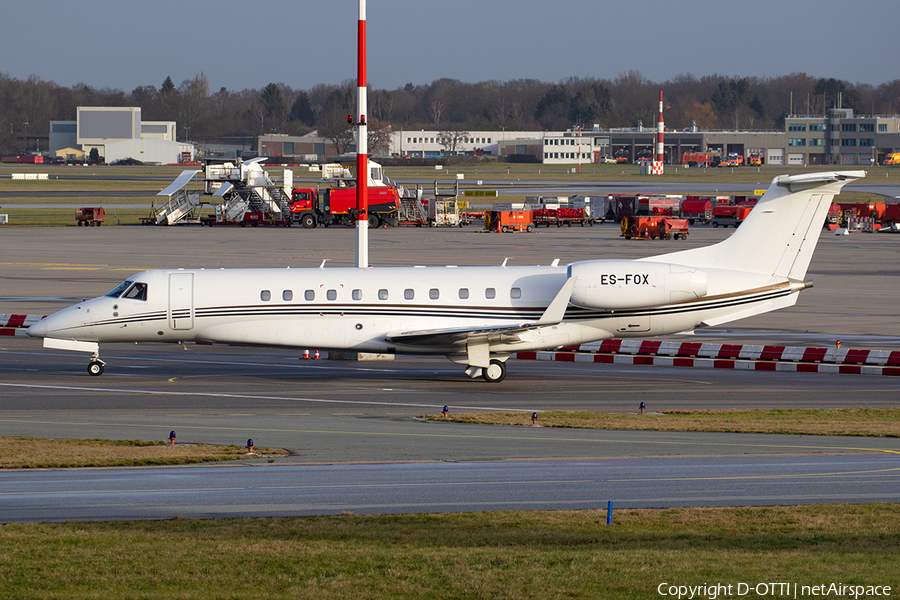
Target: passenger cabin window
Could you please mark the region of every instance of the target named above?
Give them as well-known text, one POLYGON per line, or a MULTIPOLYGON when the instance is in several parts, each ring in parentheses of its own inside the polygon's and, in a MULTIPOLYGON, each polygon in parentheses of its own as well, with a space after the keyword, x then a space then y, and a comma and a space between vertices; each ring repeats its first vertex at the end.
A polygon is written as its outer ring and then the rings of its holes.
POLYGON ((268 290, 262 290, 260 294, 260 300, 266 302, 271 300, 271 292, 268 290))
POLYGON ((362 299, 362 291, 359 289, 353 289, 351 295, 353 300, 357 301, 362 299))
POLYGON ((293 297, 293 294, 292 290, 284 290, 282 294, 283 301, 287 302, 292 301, 293 297))
POLYGON ((315 299, 315 290, 309 289, 311 290, 306 290, 304 293, 304 297, 306 301, 314 301, 315 299))
POLYGON ((486 300, 487 299, 494 299, 496 296, 496 292, 494 288, 486 288, 485 293, 486 300))
POLYGON ((147 284, 143 283, 135 283, 122 297, 135 300, 146 301, 147 299, 147 284))
POLYGON ((429 290, 429 298, 433 300, 435 300, 439 299, 440 295, 439 289, 435 288, 433 288, 429 290))
POLYGON ((521 298, 521 289, 517 287, 512 287, 510 291, 510 297, 513 299, 517 299, 521 298))
POLYGON ((388 290, 386 289, 379 289, 378 292, 378 299, 381 300, 387 300, 388 298, 388 290))
POLYGON ((404 298, 407 300, 413 300, 415 297, 415 293, 413 289, 405 289, 404 292, 404 298))
POLYGON ((337 293, 335 289, 330 289, 326 291, 326 296, 327 300, 332 301, 336 300, 337 296, 337 293))
POLYGON ((462 299, 468 299, 469 297, 469 290, 466 288, 460 288, 459 291, 459 298, 462 299))

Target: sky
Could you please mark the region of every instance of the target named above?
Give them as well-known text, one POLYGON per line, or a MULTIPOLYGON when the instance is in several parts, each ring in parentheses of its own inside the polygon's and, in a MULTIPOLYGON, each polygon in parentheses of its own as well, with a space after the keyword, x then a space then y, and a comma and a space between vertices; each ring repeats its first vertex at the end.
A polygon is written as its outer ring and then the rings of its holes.
MULTIPOLYGON (((876 85, 900 78, 894 49, 900 8, 899 0, 762 0, 735 2, 730 0, 448 0, 367 0, 368 87, 388 90, 447 77, 468 83, 533 79, 554 84, 570 77, 610 79, 634 70, 660 84, 681 74, 774 77, 796 73, 876 85)), ((159 88, 167 76, 177 85, 203 72, 208 79, 210 91, 260 89, 274 81, 298 90, 356 79, 358 0, 154 0, 140 3, 133 0, 30 0, 4 3, 0 39, 0 73, 22 81, 32 75, 68 88, 79 83, 129 92, 142 84, 159 88)))

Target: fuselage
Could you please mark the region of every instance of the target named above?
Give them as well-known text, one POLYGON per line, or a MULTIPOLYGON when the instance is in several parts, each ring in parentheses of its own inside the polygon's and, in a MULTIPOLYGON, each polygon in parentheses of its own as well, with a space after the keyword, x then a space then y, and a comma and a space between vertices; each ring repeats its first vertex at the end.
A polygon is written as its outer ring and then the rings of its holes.
MULTIPOLYGON (((31 336, 98 342, 204 342, 422 354, 451 354, 459 350, 458 344, 444 339, 406 343, 391 338, 393 333, 524 326, 537 321, 567 279, 567 266, 536 266, 532 267, 430 267, 359 269, 352 268, 280 269, 158 270, 140 272, 106 295, 80 303, 48 317, 28 331, 31 336)), ((714 315, 742 311, 765 312, 760 305, 793 297, 789 284, 760 276, 757 282, 745 274, 720 274, 712 280, 708 296, 693 301, 640 309, 609 309, 568 306, 562 323, 523 331, 514 338, 491 340, 492 353, 542 349, 619 337, 656 335, 694 330, 714 315)), ((640 286, 654 283, 629 280, 639 296, 640 286)), ((589 261, 601 268, 605 261, 589 261)))

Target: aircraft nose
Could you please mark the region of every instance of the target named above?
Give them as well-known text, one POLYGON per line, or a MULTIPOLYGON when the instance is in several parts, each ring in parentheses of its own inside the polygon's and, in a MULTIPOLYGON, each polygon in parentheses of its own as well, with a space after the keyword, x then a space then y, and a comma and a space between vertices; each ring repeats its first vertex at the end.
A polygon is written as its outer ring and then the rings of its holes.
POLYGON ((34 337, 44 337, 48 334, 49 330, 49 326, 47 322, 48 319, 45 318, 30 326, 26 331, 26 335, 34 337))

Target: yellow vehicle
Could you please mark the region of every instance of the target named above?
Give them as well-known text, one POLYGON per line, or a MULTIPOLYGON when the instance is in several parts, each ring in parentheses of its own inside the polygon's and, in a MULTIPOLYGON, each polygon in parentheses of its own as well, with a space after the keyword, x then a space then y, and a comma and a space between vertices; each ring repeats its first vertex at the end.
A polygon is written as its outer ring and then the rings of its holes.
POLYGON ((887 153, 882 164, 887 165, 900 165, 900 153, 887 153))

